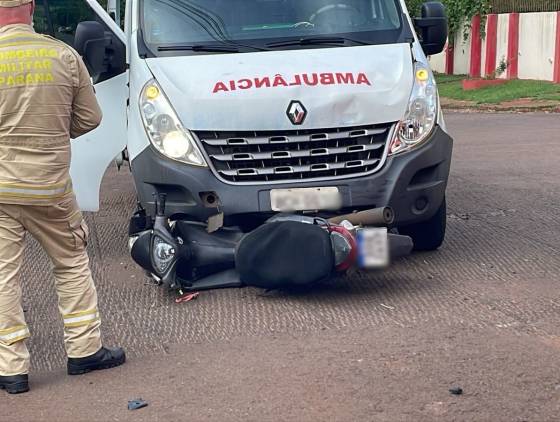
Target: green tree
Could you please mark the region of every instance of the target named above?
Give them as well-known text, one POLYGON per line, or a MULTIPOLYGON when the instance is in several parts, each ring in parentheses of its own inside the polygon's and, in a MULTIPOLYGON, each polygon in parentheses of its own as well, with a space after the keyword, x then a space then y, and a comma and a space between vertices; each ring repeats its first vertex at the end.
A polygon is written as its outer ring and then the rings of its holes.
MULTIPOLYGON (((471 26, 472 17, 478 14, 482 16, 480 29, 483 36, 485 32, 486 15, 490 12, 490 4, 489 0, 441 0, 445 7, 448 19, 449 35, 450 41, 454 40, 456 36, 460 35, 459 30, 464 23, 463 39, 467 39, 471 26)), ((412 17, 420 16, 420 5, 425 2, 421 0, 406 0, 407 7, 412 17)))

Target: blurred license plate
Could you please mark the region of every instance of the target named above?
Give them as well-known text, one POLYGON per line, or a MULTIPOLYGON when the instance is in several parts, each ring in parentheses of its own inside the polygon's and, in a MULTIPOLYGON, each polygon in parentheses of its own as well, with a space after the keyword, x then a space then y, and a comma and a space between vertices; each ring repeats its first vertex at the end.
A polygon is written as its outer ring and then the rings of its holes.
POLYGON ((294 211, 317 210, 338 210, 341 206, 341 197, 338 188, 334 187, 323 187, 319 188, 307 188, 285 189, 275 189, 270 191, 271 203, 271 207, 273 211, 288 212, 294 211))
POLYGON ((373 269, 376 268, 386 268, 389 264, 389 249, 387 228, 365 228, 357 231, 358 255, 359 259, 358 260, 360 267, 373 269))

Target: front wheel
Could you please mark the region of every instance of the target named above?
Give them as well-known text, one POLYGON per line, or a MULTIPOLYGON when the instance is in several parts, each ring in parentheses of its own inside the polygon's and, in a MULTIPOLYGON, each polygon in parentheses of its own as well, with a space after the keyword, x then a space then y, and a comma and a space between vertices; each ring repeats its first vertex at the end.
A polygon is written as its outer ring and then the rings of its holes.
POLYGON ((414 250, 421 251, 432 251, 438 249, 442 244, 445 238, 447 217, 446 202, 445 197, 443 202, 435 215, 428 220, 415 224, 402 227, 399 228, 399 233, 403 235, 409 236, 413 239, 414 245, 414 250))

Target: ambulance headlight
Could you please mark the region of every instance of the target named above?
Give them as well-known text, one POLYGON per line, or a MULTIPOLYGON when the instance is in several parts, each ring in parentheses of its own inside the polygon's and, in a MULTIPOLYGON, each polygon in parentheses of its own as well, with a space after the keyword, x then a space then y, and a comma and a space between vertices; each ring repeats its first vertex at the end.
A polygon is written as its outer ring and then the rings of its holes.
POLYGON ((206 162, 191 133, 183 127, 177 115, 159 85, 155 80, 151 80, 144 86, 140 99, 140 111, 146 131, 151 142, 158 151, 169 158, 192 165, 206 167, 206 162))
POLYGON ((398 124, 397 129, 391 143, 389 151, 390 155, 401 153, 409 150, 423 143, 431 135, 436 123, 438 112, 438 98, 436 86, 433 76, 430 70, 420 63, 416 63, 414 70, 414 83, 411 95, 404 118, 398 124))
POLYGON ((173 131, 166 134, 162 141, 162 146, 164 154, 170 157, 175 159, 179 159, 188 155, 191 149, 191 144, 185 141, 185 137, 178 131, 173 131))

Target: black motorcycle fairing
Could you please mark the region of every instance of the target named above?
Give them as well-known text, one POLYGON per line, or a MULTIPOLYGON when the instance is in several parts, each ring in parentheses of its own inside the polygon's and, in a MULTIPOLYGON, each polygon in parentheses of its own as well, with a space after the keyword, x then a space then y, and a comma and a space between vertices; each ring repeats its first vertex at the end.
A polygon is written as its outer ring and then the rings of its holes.
POLYGON ((244 234, 238 229, 221 229, 209 235, 204 224, 186 221, 178 221, 174 224, 173 231, 173 235, 181 239, 182 243, 181 247, 181 254, 183 258, 179 260, 177 268, 177 276, 183 286, 189 286, 195 281, 213 274, 216 274, 226 270, 235 268, 235 251, 237 244, 244 234))
POLYGON ((155 270, 152 265, 151 255, 152 233, 151 229, 138 234, 138 239, 137 239, 131 249, 131 256, 133 260, 145 270, 151 273, 155 273, 155 270))
POLYGON ((335 267, 335 259, 330 234, 318 225, 292 221, 279 221, 265 224, 245 236, 241 241, 237 249, 235 259, 237 269, 241 277, 241 281, 247 285, 269 289, 285 287, 311 285, 327 279, 332 273, 335 267))

